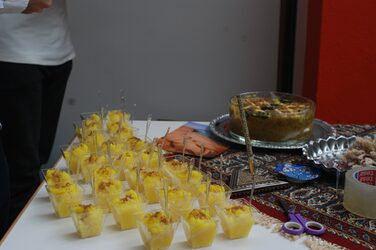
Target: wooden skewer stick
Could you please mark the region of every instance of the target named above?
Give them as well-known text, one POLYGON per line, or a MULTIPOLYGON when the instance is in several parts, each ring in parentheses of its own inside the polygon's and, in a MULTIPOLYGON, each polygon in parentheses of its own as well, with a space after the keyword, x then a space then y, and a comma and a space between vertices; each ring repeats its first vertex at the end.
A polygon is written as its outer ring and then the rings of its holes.
POLYGON ((101 109, 101 127, 104 128, 106 124, 105 125, 106 121, 105 120, 106 116, 106 112, 108 112, 109 108, 109 104, 104 105, 101 109))
POLYGON ((152 115, 150 114, 148 114, 147 119, 146 128, 144 140, 146 143, 148 134, 150 128, 152 117, 152 115))
POLYGON ((140 178, 141 164, 140 160, 137 160, 136 163, 136 191, 139 195, 140 191, 140 178))
POLYGON ((161 170, 162 168, 162 147, 160 143, 158 146, 158 169, 161 170))
POLYGON ((150 150, 149 153, 148 163, 148 167, 151 168, 150 163, 151 165, 151 161, 154 153, 155 146, 157 142, 157 138, 154 138, 152 142, 152 144, 149 150, 150 150))
POLYGON ((223 184, 222 180, 223 176, 222 172, 224 168, 224 159, 222 153, 220 156, 220 167, 219 171, 220 179, 220 185, 222 188, 223 184))
POLYGON ((251 196, 253 195, 252 192, 249 196, 249 205, 248 203, 251 217, 253 216, 253 211, 252 202, 251 202, 253 197, 251 196))
POLYGON ((210 193, 211 179, 211 174, 209 171, 207 174, 206 192, 206 204, 208 211, 209 209, 209 197, 210 193))
POLYGON ((124 114, 123 116, 120 120, 119 122, 119 126, 117 132, 120 134, 122 130, 123 122, 124 114))
POLYGON ((120 93, 121 107, 121 111, 125 114, 126 101, 125 94, 124 90, 122 89, 120 89, 120 93))
POLYGON ((254 155, 252 149, 251 141, 247 124, 246 116, 245 112, 241 95, 237 95, 237 100, 241 117, 242 125, 242 129, 245 140, 246 148, 248 159, 249 168, 252 181, 252 186, 250 198, 250 204, 252 203, 254 190, 255 188, 255 180, 254 159, 254 155))
POLYGON ((103 102, 102 98, 102 94, 101 90, 98 90, 97 93, 97 97, 99 101, 99 107, 101 119, 103 120, 104 116, 103 118, 104 114, 104 110, 102 100, 103 102))
POLYGON ((97 131, 92 132, 94 133, 92 137, 93 137, 93 141, 95 149, 95 151, 98 155, 98 144, 97 135, 97 131))
POLYGON ((198 170, 201 171, 201 168, 202 160, 204 152, 204 147, 202 143, 200 146, 201 150, 200 151, 200 155, 198 167, 198 170))
POLYGON ((163 186, 164 198, 164 202, 165 212, 168 217, 169 212, 168 207, 168 188, 167 183, 165 179, 161 180, 163 181, 163 186))
POLYGON ((137 105, 135 102, 133 105, 133 116, 131 113, 129 118, 130 120, 130 122, 132 125, 135 118, 133 117, 135 117, 134 114, 136 110, 137 105))
POLYGON ((122 115, 119 123, 119 131, 121 131, 122 126, 125 121, 126 111, 126 102, 125 93, 123 89, 120 89, 120 93, 121 107, 121 111, 122 115))
POLYGON ((163 149, 166 141, 167 140, 167 136, 170 130, 170 127, 168 127, 164 137, 163 138, 161 145, 161 149, 163 149))
POLYGON ((108 153, 107 151, 109 159, 109 161, 112 168, 113 166, 112 156, 111 149, 111 143, 109 139, 107 142, 107 149, 108 153))
POLYGON ((185 155, 187 140, 187 134, 185 134, 183 138, 183 144, 182 157, 182 161, 184 164, 185 160, 185 155))
POLYGON ((194 160, 196 159, 192 158, 188 164, 188 169, 187 178, 187 182, 189 183, 191 179, 193 166, 194 166, 194 160))

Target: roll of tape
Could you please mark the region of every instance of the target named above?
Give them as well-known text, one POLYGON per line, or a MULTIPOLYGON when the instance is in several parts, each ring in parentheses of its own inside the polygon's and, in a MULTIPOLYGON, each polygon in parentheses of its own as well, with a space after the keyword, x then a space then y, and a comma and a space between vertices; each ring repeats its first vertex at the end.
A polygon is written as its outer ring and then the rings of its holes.
POLYGON ((362 167, 360 168, 352 169, 346 172, 345 182, 344 197, 343 205, 345 209, 355 214, 363 217, 372 219, 376 219, 376 167, 362 167))

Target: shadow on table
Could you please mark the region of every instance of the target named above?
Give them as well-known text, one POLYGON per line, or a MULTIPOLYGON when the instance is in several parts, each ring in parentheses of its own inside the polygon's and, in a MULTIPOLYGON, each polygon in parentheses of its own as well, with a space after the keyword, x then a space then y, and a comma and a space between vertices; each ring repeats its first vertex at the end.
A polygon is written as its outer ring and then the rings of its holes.
POLYGON ((120 230, 119 226, 117 224, 113 224, 105 227, 107 228, 107 229, 112 232, 122 232, 124 231, 120 230))
POLYGON ((48 220, 49 221, 58 219, 58 218, 55 213, 51 212, 52 213, 42 214, 37 216, 44 220, 48 220))
POLYGON ((45 197, 36 197, 34 200, 37 202, 49 203, 50 201, 48 196, 43 196, 45 197))
POLYGON ((180 241, 182 242, 173 243, 170 248, 173 249, 177 248, 182 249, 186 249, 189 248, 187 249, 191 248, 189 247, 187 242, 185 241, 180 241))
POLYGON ((138 250, 145 250, 145 247, 142 245, 138 245, 140 246, 128 247, 127 248, 127 249, 138 250))
POLYGON ((224 233, 220 233, 216 235, 217 238, 223 240, 228 240, 228 239, 225 235, 224 233))
POLYGON ((68 233, 63 236, 68 240, 82 240, 79 236, 77 232, 70 232, 72 233, 68 233))

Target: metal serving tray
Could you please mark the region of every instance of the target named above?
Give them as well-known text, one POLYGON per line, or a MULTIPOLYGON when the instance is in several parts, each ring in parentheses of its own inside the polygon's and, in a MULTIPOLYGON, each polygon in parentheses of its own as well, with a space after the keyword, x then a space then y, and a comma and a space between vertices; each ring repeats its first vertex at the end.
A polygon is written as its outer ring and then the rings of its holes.
MULTIPOLYGON (((314 163, 326 170, 335 170, 345 171, 349 169, 346 163, 342 161, 342 156, 347 150, 353 144, 356 139, 356 135, 348 137, 343 136, 335 137, 331 136, 325 139, 320 139, 312 141, 302 147, 303 155, 305 155, 307 159, 314 161, 314 163)), ((372 134, 368 134, 367 137, 374 139, 376 135, 372 134)))

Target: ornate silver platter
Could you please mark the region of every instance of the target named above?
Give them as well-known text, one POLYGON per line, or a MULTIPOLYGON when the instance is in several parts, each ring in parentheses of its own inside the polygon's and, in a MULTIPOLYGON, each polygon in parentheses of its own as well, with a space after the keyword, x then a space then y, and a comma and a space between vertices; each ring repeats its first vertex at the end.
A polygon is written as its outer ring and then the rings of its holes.
MULTIPOLYGON (((335 128, 323 121, 316 118, 313 123, 313 133, 311 138, 307 141, 303 141, 295 140, 283 142, 274 142, 266 141, 252 140, 252 147, 275 149, 299 149, 303 147, 307 142, 311 140, 315 140, 319 138, 323 138, 325 139, 331 136, 335 136, 336 132, 335 128)), ((234 143, 238 144, 245 145, 244 138, 240 137, 235 137, 230 134, 229 127, 229 116, 227 113, 216 118, 210 122, 209 127, 210 131, 215 135, 224 140, 234 143)))
MULTIPOLYGON (((321 167, 325 170, 332 170, 336 169, 342 171, 348 170, 347 164, 342 161, 342 156, 347 150, 353 144, 356 139, 356 135, 348 137, 342 136, 337 137, 331 136, 325 139, 319 139, 311 141, 302 147, 303 155, 305 155, 307 159, 312 160, 316 164, 321 167)), ((376 135, 369 134, 365 135, 373 139, 376 135)))

